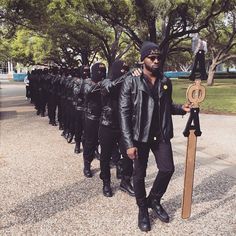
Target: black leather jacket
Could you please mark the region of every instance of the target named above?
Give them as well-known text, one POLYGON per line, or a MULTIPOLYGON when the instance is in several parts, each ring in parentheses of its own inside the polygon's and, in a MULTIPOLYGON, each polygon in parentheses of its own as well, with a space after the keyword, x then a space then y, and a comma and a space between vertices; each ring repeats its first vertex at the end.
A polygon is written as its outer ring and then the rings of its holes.
POLYGON ((84 103, 84 107, 85 117, 92 120, 98 120, 100 119, 102 106, 101 99, 100 86, 100 82, 97 83, 93 82, 90 78, 85 80, 84 79, 83 88, 84 98, 85 102, 84 103))
MULTIPOLYGON (((126 149, 134 147, 133 141, 148 142, 152 118, 154 107, 154 101, 149 91, 150 91, 147 83, 142 74, 140 77, 136 77, 130 76, 125 79, 120 92, 119 105, 119 114, 122 138, 126 149)), ((176 114, 183 115, 187 113, 182 109, 180 105, 173 104, 172 99, 172 86, 171 82, 168 78, 164 77, 156 82, 158 82, 159 105, 159 115, 161 134, 162 138, 166 141, 170 140, 173 136, 173 127, 171 114, 172 115, 176 114)))
POLYGON ((114 129, 119 129, 119 116, 118 112, 119 108, 119 97, 120 89, 125 77, 121 77, 117 79, 112 81, 110 79, 106 79, 101 82, 102 105, 102 110, 100 122, 101 125, 107 126, 114 129))

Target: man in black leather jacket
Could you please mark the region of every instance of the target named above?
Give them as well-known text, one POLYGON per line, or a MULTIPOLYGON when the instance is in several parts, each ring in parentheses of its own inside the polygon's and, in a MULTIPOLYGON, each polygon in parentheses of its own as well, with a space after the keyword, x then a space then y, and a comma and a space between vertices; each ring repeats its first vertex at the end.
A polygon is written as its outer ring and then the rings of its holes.
POLYGON ((84 173, 85 177, 91 178, 92 176, 91 167, 91 163, 94 157, 98 144, 98 135, 99 121, 101 113, 102 106, 101 102, 100 83, 106 76, 106 66, 102 63, 95 63, 91 68, 91 78, 84 80, 83 91, 85 100, 84 104, 84 116, 85 114, 84 122, 84 145, 83 149, 84 167, 84 173))
POLYGON ((148 210, 148 206, 156 212, 158 218, 164 222, 169 222, 169 216, 160 204, 161 199, 166 190, 174 170, 173 156, 170 139, 173 137, 173 128, 171 115, 175 114, 184 115, 189 109, 188 105, 175 105, 172 101, 172 85, 170 80, 164 77, 160 71, 159 66, 161 55, 158 46, 151 42, 144 42, 141 49, 141 60, 143 64, 142 74, 138 77, 130 76, 125 79, 120 92, 119 109, 120 121, 122 137, 129 158, 134 160, 134 172, 133 176, 136 201, 139 208, 138 221, 138 226, 141 231, 148 231, 151 229, 148 210), (145 182, 146 172, 149 153, 150 149, 152 150, 159 170, 148 197, 146 197, 145 182))
POLYGON ((101 147, 100 166, 101 171, 100 173, 100 177, 103 181, 103 192, 104 196, 108 197, 112 197, 112 190, 110 184, 111 173, 110 172, 110 162, 113 150, 119 145, 119 147, 123 157, 119 162, 121 163, 122 175, 121 179, 120 189, 128 193, 129 195, 134 196, 134 192, 133 187, 130 182, 133 170, 133 165, 132 160, 129 159, 126 153, 126 151, 124 152, 120 144, 120 132, 119 123, 118 106, 119 94, 121 86, 125 77, 120 77, 127 72, 129 68, 124 61, 117 60, 113 63, 110 78, 106 79, 101 82, 102 106, 102 111, 100 120, 99 133, 99 142, 101 147))

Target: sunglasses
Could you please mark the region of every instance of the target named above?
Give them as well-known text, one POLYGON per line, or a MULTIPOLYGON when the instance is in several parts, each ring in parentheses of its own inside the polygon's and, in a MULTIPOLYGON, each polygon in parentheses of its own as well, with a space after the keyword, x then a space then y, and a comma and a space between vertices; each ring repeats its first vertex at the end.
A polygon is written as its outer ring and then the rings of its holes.
POLYGON ((161 60, 161 55, 156 55, 158 56, 148 56, 147 58, 151 60, 151 61, 155 61, 157 58, 158 61, 161 60))

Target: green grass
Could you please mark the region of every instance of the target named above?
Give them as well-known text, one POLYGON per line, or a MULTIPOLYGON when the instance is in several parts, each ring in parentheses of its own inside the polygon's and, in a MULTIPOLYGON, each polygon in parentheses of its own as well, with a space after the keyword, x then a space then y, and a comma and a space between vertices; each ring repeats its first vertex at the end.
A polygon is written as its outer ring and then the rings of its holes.
MULTIPOLYGON (((204 101, 200 104, 200 108, 202 113, 206 113, 227 114, 232 114, 236 115, 236 79, 216 79, 213 86, 207 86, 205 80, 202 84, 206 87, 206 97, 204 101)), ((189 85, 194 83, 186 79, 179 79, 177 80, 172 80, 173 88, 173 101, 176 103, 182 103, 186 102, 186 91, 189 85)))

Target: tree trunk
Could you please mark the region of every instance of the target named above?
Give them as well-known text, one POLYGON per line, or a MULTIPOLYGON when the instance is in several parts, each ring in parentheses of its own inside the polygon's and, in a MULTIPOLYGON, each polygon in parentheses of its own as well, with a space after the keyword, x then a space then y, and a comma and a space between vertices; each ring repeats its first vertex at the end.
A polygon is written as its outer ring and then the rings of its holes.
POLYGON ((211 65, 210 65, 208 73, 207 86, 212 86, 214 83, 214 76, 216 69, 217 64, 213 62, 212 63, 211 65))
POLYGON ((150 38, 151 43, 152 42, 157 43, 156 24, 156 17, 151 17, 148 21, 148 26, 150 38))
POLYGON ((82 65, 89 65, 88 52, 86 49, 82 49, 81 52, 81 57, 82 65))

